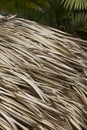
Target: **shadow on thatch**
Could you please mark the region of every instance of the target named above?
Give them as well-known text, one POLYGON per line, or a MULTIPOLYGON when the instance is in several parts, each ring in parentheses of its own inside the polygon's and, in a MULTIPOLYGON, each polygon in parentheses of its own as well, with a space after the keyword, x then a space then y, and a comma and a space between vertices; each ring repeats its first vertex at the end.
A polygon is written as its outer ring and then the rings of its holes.
POLYGON ((26 20, 20 18, 16 18, 11 20, 5 21, 0 23, 0 130, 87 130, 87 42, 60 31, 49 27, 45 27, 38 24, 34 22, 26 20))

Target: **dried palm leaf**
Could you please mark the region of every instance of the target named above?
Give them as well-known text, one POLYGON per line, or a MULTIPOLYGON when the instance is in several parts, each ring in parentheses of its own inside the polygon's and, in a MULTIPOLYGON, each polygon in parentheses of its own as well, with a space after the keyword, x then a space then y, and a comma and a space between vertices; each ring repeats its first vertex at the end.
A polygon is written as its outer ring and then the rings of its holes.
POLYGON ((11 18, 5 19, 0 21, 0 130, 87 130, 87 41, 85 41, 63 32, 52 28, 40 25, 34 22, 18 18, 11 19, 11 18))

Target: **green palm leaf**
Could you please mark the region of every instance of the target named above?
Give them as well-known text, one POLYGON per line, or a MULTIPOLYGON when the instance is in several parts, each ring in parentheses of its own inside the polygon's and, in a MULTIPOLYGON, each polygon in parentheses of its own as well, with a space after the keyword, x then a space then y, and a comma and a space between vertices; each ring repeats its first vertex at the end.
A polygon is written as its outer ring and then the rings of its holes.
POLYGON ((78 25, 85 23, 87 19, 87 13, 83 12, 79 12, 81 13, 73 13, 72 16, 72 20, 73 24, 77 26, 78 25))
POLYGON ((62 0, 61 3, 63 3, 65 8, 68 9, 73 10, 71 9, 78 10, 82 10, 87 9, 87 0, 62 0))

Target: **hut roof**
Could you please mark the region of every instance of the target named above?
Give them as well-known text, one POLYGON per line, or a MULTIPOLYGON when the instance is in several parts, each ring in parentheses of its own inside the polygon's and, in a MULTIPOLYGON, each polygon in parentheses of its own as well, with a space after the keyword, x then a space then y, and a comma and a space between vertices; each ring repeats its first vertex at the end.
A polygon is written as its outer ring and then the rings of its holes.
POLYGON ((64 32, 51 28, 52 27, 43 26, 35 22, 19 18, 11 18, 9 19, 5 18, 0 21, 0 130, 87 130, 87 41, 82 40, 64 32))

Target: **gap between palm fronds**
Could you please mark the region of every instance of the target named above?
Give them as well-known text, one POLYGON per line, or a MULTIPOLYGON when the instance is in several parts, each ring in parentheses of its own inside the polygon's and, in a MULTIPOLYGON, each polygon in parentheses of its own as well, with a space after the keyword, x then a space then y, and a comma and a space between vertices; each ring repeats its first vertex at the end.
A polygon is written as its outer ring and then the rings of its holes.
POLYGON ((52 28, 48 27, 42 26, 34 22, 26 20, 19 18, 15 18, 11 20, 5 20, 0 23, 0 130, 87 130, 87 41, 84 41, 78 38, 76 38, 68 34, 52 28))

